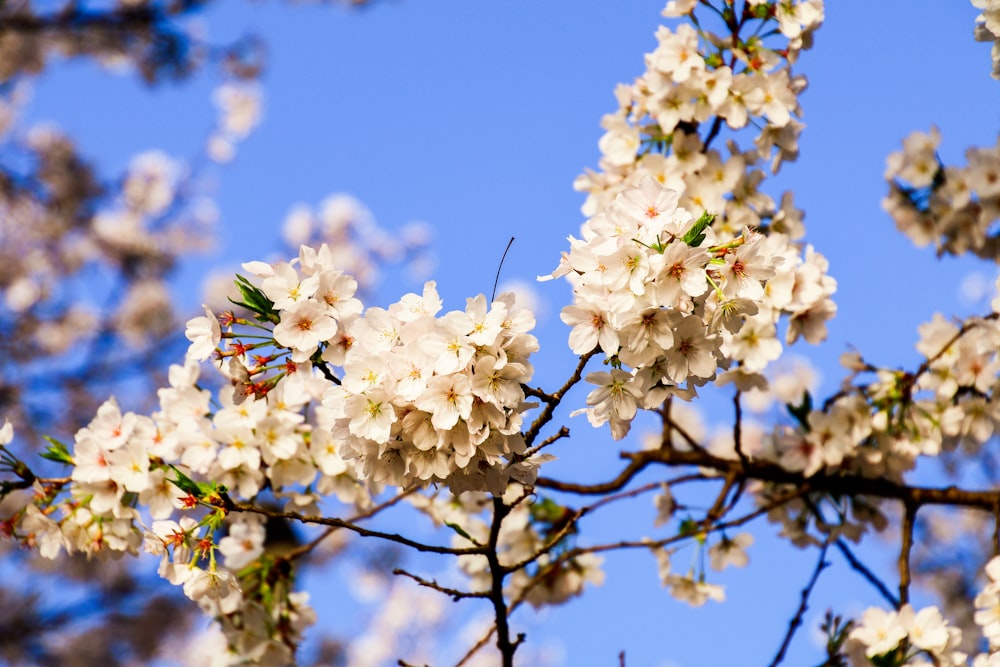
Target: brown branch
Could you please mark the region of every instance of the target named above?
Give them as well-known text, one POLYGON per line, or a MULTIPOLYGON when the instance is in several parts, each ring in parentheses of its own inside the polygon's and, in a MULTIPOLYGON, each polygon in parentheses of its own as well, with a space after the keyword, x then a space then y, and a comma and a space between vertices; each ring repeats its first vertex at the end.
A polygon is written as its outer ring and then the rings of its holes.
POLYGON ((831 564, 825 559, 830 542, 826 541, 822 546, 819 557, 811 577, 801 592, 799 607, 791 620, 787 631, 775 657, 770 664, 770 667, 776 667, 782 662, 796 632, 802 624, 804 615, 808 608, 808 601, 822 571, 831 564))
POLYGON ((898 565, 899 569, 899 600, 901 606, 909 602, 909 588, 911 580, 910 559, 913 543, 913 536, 915 519, 919 506, 910 502, 904 502, 904 510, 900 553, 898 565))
POLYGON ((223 508, 228 511, 255 513, 268 517, 289 519, 303 523, 323 525, 339 528, 345 528, 365 537, 376 537, 404 545, 421 552, 436 553, 455 555, 484 555, 487 550, 483 547, 455 548, 424 544, 404 537, 398 534, 381 532, 367 529, 345 520, 333 517, 306 516, 295 512, 291 512, 272 510, 249 504, 236 503, 230 499, 224 499, 223 508))
POLYGON ((500 564, 498 551, 499 533, 503 520, 509 513, 511 508, 504 504, 503 499, 494 495, 493 502, 493 515, 488 542, 485 551, 485 555, 489 565, 491 580, 491 589, 487 596, 493 604, 496 625, 497 647, 501 654, 503 667, 514 667, 513 657, 521 639, 511 642, 508 618, 508 612, 503 589, 504 580, 509 572, 507 568, 500 564))
POLYGON ((493 635, 496 630, 496 626, 494 624, 483 637, 474 645, 467 652, 455 665, 455 667, 462 667, 481 649, 488 644, 493 635))
POLYGON ((563 438, 569 437, 570 433, 569 429, 563 425, 557 433, 547 438, 537 445, 526 450, 523 454, 519 455, 518 459, 523 460, 529 458, 544 448, 563 438))
POLYGON ((992 555, 995 556, 1000 555, 1000 503, 999 501, 993 512, 994 516, 994 528, 992 540, 992 555))
POLYGON ((607 482, 590 485, 554 480, 544 477, 539 477, 535 482, 535 486, 584 495, 599 495, 619 490, 629 483, 639 472, 653 461, 633 459, 629 463, 614 479, 607 482))
POLYGON ((393 575, 408 577, 420 585, 437 591, 449 596, 455 601, 467 598, 486 598, 490 595, 485 592, 471 592, 463 591, 443 586, 432 580, 427 580, 400 568, 393 569, 393 575))
MULTIPOLYGON (((414 485, 396 495, 382 503, 355 515, 346 521, 353 523, 369 518, 394 505, 405 498, 411 495, 420 488, 414 485)), ((284 559, 290 561, 307 554, 316 548, 319 544, 336 531, 339 527, 331 526, 320 535, 311 541, 296 548, 285 554, 284 559)))
MULTIPOLYGON (((568 380, 555 392, 548 395, 536 390, 530 390, 532 395, 540 397, 546 404, 538 418, 532 424, 524 436, 526 445, 530 447, 542 428, 551 420, 556 408, 567 391, 580 381, 584 368, 592 357, 596 355, 598 347, 580 357, 576 368, 568 380)), ((527 395, 530 388, 524 387, 527 395)))
POLYGON ((748 460, 746 455, 743 451, 742 446, 742 418, 741 393, 737 388, 733 399, 735 414, 733 430, 734 447, 735 451, 741 462, 746 464, 748 460))
POLYGON ((622 454, 634 462, 648 464, 654 462, 672 466, 687 465, 713 469, 724 475, 734 474, 738 478, 792 485, 803 488, 808 492, 828 492, 841 496, 864 495, 886 499, 893 499, 919 507, 925 505, 944 505, 979 509, 992 512, 1000 501, 1000 490, 967 490, 955 486, 939 487, 912 486, 883 478, 866 477, 857 473, 835 471, 823 472, 807 477, 800 473, 787 470, 772 462, 751 460, 746 462, 718 457, 707 452, 666 450, 656 450, 622 454))
MULTIPOLYGON (((576 548, 563 553, 540 569, 536 575, 518 594, 511 604, 507 613, 511 613, 526 601, 528 594, 543 581, 547 573, 578 556, 588 553, 597 553, 611 550, 640 548, 645 549, 654 549, 695 537, 695 533, 681 533, 658 541, 645 540, 637 541, 622 541, 615 543, 576 548)), ((727 522, 717 523, 704 533, 722 531, 743 525, 803 495, 805 490, 793 490, 788 493, 741 517, 727 522)))

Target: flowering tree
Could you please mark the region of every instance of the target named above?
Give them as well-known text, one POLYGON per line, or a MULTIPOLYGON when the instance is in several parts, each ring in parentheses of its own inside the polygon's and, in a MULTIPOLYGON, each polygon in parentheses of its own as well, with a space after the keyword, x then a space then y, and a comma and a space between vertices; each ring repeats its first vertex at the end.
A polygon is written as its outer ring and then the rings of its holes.
MULTIPOLYGON (((156 387, 166 381, 164 358, 182 355, 184 314, 175 307, 168 282, 181 259, 209 248, 214 235, 211 178, 220 165, 232 159, 237 145, 256 127, 262 110, 256 78, 265 63, 259 39, 247 36, 227 44, 213 44, 200 35, 192 19, 205 3, 139 2, 113 6, 82 3, 7 3, 0 7, 0 255, 0 351, 0 410, 19 433, 19 454, 43 444, 42 435, 66 438, 87 422, 108 394, 128 395, 130 408, 148 410, 154 405, 156 387), (205 141, 204 154, 183 158, 146 150, 131 159, 122 174, 103 175, 67 134, 53 125, 25 122, 34 77, 62 58, 90 59, 116 70, 136 73, 150 85, 182 82, 201 69, 217 70, 220 81, 213 98, 220 114, 205 141)), ((181 597, 165 591, 149 596, 150 584, 137 568, 105 567, 98 561, 78 560, 58 573, 73 590, 88 589, 101 603, 82 610, 74 602, 54 600, 6 580, 0 593, 0 654, 4 662, 33 661, 37 664, 115 664, 153 654, 160 640, 146 630, 151 623, 162 628, 164 636, 191 621, 181 597)), ((372 284, 372 261, 383 261, 365 239, 380 230, 354 199, 331 196, 318 213, 298 210, 288 231, 297 242, 319 238, 339 245, 341 263, 356 273, 364 287, 372 284)), ((4 553, 12 567, 51 571, 51 564, 7 548, 4 553)), ((0 513, 9 517, 12 499, 7 499, 0 513)), ((4 479, 3 496, 14 488, 4 479)))
MULTIPOLYGON (((977 557, 987 581, 967 604, 972 622, 909 604, 915 570, 935 572, 929 536, 917 526, 932 505, 964 510, 991 524, 1000 511, 1000 493, 991 489, 917 484, 911 473, 921 459, 982 456, 1000 417, 993 400, 999 370, 996 300, 992 312, 955 323, 938 316, 919 329, 921 362, 913 369, 879 368, 858 352, 843 355, 847 375, 839 391, 823 400, 770 370, 789 346, 823 342, 837 286, 821 253, 803 242, 806 228, 790 194, 768 195, 767 177, 798 156, 801 74, 792 71, 823 20, 823 2, 672 0, 663 14, 684 21, 660 30, 641 77, 616 89, 619 110, 604 117, 600 164, 577 179, 588 218, 548 277, 568 281, 573 299, 560 311, 576 363, 557 387, 537 387, 532 376, 542 352, 533 332, 534 316, 510 293, 471 296, 464 309, 445 312, 434 281, 385 308, 364 306, 353 278, 330 243, 305 244, 287 262, 248 261, 236 279, 235 308, 209 308, 186 323, 187 354, 173 366, 150 415, 124 410, 110 398, 67 444, 54 439, 43 456, 68 468, 51 476, 10 453, 14 428, 0 430, 9 472, 4 491, 16 497, 6 530, 48 558, 66 551, 100 559, 145 553, 159 558, 159 573, 216 620, 224 638, 217 655, 222 664, 290 664, 315 613, 294 579, 299 562, 345 533, 441 557, 464 576, 458 585, 399 567, 393 573, 461 604, 490 607, 492 623, 461 659, 514 665, 531 646, 511 625, 520 608, 560 605, 602 580, 602 560, 629 549, 649 552, 672 596, 695 606, 725 599, 712 571, 747 565, 752 536, 742 528, 758 520, 776 523, 792 546, 816 550, 818 561, 772 664, 782 663, 830 553, 839 552, 886 600, 852 621, 829 617, 826 665, 1000 664, 998 533, 977 557), (637 418, 656 420, 657 433, 625 448, 619 469, 591 485, 554 477, 546 466, 570 437, 561 417, 566 406, 613 440, 627 441, 637 418), (652 496, 661 536, 590 542, 585 519, 598 511, 652 496), (898 515, 898 586, 882 582, 854 553, 854 545, 898 515), (686 409, 711 382, 730 393, 733 416, 724 437, 707 440, 686 409), (301 524, 309 538, 279 551, 267 548, 267 523, 278 520, 301 524), (787 405, 789 418, 763 430, 743 417, 746 409, 767 399, 787 405), (440 529, 441 539, 426 542, 390 520, 401 505, 440 529), (688 570, 673 562, 681 546, 701 555, 688 570)), ((942 251, 996 258, 993 224, 1000 213, 1000 151, 971 149, 966 167, 946 167, 937 160, 937 132, 913 134, 889 160, 887 209, 905 233, 942 251)), ((994 41, 994 72, 1000 59, 1000 3, 983 3, 977 37, 994 41)))

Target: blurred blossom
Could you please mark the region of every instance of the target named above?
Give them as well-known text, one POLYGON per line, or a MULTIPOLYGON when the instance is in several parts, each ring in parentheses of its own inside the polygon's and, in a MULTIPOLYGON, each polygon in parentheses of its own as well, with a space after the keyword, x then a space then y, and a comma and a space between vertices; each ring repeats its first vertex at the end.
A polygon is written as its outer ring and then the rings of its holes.
POLYGON ((307 243, 313 231, 313 218, 310 210, 307 205, 300 204, 293 207, 292 209, 286 216, 282 229, 283 238, 288 246, 293 248, 307 243))
POLYGON ((131 162, 123 188, 123 198, 129 209, 141 214, 156 216, 162 214, 173 201, 179 173, 179 165, 161 151, 151 151, 137 155, 131 162))
POLYGON ((518 279, 501 282, 497 289, 497 295, 509 292, 514 294, 517 307, 533 312, 538 320, 542 322, 549 311, 547 303, 533 283, 518 279))
POLYGON ((362 234, 370 232, 374 225, 374 217, 370 210, 354 197, 343 193, 337 193, 328 197, 321 202, 319 209, 319 217, 323 226, 322 233, 330 237, 336 237, 350 228, 362 234))
POLYGON ((7 307, 16 312, 23 312, 35 304, 41 296, 41 290, 38 284, 30 277, 24 276, 17 279, 7 287, 4 297, 4 300, 7 307))
POLYGON ((137 347, 149 342, 149 340, 165 336, 172 332, 174 325, 173 298, 161 281, 141 281, 131 285, 124 301, 118 311, 116 319, 122 334, 126 341, 137 347))
POLYGON ((227 136, 237 139, 245 138, 257 125, 260 121, 262 113, 261 96, 259 88, 252 84, 242 84, 228 83, 217 88, 214 94, 214 101, 220 112, 220 127, 227 136))
POLYGON ((400 231, 399 236, 400 241, 408 248, 422 248, 426 246, 430 243, 433 232, 431 226, 427 223, 423 221, 415 221, 407 223, 400 231))
POLYGON ((230 162, 235 157, 235 148, 232 141, 223 135, 215 134, 210 137, 206 146, 206 150, 210 158, 214 161, 222 164, 230 162))
POLYGON ((816 392, 820 379, 817 369, 805 358, 796 356, 789 356, 778 361, 768 373, 769 384, 767 390, 753 389, 743 392, 743 404, 750 411, 760 413, 768 411, 776 401, 780 405, 792 404, 797 405, 801 403, 805 391, 816 392))
POLYGON ((981 271, 972 271, 963 277, 957 291, 957 297, 960 303, 966 306, 974 306, 982 304, 987 298, 993 295, 994 281, 981 271))

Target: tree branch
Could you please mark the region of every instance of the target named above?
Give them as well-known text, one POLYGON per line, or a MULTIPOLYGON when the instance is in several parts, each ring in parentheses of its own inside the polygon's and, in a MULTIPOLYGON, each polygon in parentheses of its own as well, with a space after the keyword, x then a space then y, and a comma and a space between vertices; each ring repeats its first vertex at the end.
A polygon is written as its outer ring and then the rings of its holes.
POLYGON ((253 505, 236 503, 230 499, 222 505, 228 511, 255 513, 265 516, 293 520, 303 523, 323 525, 339 528, 345 528, 365 537, 376 537, 404 545, 421 552, 436 553, 455 555, 485 555, 486 549, 482 547, 455 548, 424 544, 404 537, 398 534, 381 532, 367 529, 342 519, 330 517, 307 516, 294 512, 271 510, 253 505))
POLYGON ((488 598, 489 594, 485 592, 471 592, 463 591, 443 586, 432 580, 427 580, 400 568, 393 569, 393 575, 409 577, 420 585, 437 591, 449 596, 455 601, 468 598, 488 598))
POLYGON ((782 662, 796 632, 802 624, 804 615, 808 608, 808 602, 813 589, 822 571, 831 564, 825 559, 830 542, 826 541, 821 548, 819 557, 810 579, 805 587, 801 592, 799 607, 791 620, 787 631, 777 653, 769 666, 776 667, 782 662))
POLYGON ((904 505, 900 554, 898 563, 899 571, 899 605, 907 604, 909 600, 909 588, 911 579, 910 564, 910 559, 913 543, 913 536, 915 519, 919 506, 907 501, 904 505))
MULTIPOLYGON (((568 380, 554 394, 546 395, 539 391, 535 391, 532 395, 539 396, 546 404, 542 412, 524 435, 526 445, 530 447, 542 428, 551 420, 556 408, 567 391, 580 381, 584 368, 592 357, 596 355, 598 347, 580 357, 576 368, 568 380)), ((529 388, 525 387, 525 392, 529 393, 529 388)))
POLYGON ((866 566, 856 557, 847 545, 842 539, 838 539, 835 543, 835 545, 848 562, 851 568, 863 576, 882 596, 894 608, 898 608, 900 604, 899 600, 895 597, 886 585, 866 566))

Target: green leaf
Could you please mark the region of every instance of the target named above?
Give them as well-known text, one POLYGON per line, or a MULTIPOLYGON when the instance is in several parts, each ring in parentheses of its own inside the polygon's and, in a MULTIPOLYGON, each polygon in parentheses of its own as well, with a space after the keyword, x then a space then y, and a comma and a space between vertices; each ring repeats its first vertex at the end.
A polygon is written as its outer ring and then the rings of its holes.
POLYGON ((698 247, 704 241, 705 237, 704 230, 715 220, 716 216, 705 211, 694 224, 692 227, 682 238, 685 243, 691 247, 698 247))
POLYGON ((202 490, 199 484, 189 477, 175 466, 171 464, 169 467, 177 475, 177 479, 168 480, 184 492, 199 499, 202 497, 202 490))
POLYGON ((680 535, 689 536, 697 534, 700 530, 699 524, 691 518, 689 517, 682 520, 679 526, 678 532, 680 535))
POLYGON ((552 524, 559 520, 565 512, 565 508, 550 498, 543 498, 531 505, 530 512, 532 519, 541 522, 552 524))
POLYGON ((65 444, 49 436, 43 436, 50 446, 45 451, 40 454, 40 457, 60 463, 74 465, 74 460, 65 444))
POLYGON ((460 526, 454 523, 448 522, 444 524, 450 528, 459 535, 471 542, 475 543, 475 540, 460 526))
POLYGON ((808 418, 813 408, 813 403, 811 395, 809 391, 805 391, 803 395, 802 402, 798 405, 786 404, 786 408, 792 417, 808 432, 810 429, 808 418))

